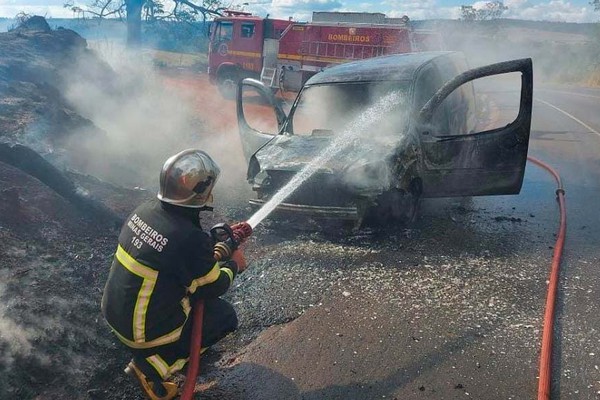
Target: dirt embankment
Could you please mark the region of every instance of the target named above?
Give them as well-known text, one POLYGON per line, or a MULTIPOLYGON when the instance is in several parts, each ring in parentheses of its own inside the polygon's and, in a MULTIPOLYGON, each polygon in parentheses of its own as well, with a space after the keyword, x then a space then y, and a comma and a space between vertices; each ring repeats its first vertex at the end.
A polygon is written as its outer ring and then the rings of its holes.
POLYGON ((91 214, 99 212, 98 217, 115 220, 114 215, 66 177, 61 171, 62 167, 77 165, 77 160, 87 157, 80 150, 74 151, 71 138, 77 136, 82 143, 104 135, 90 120, 80 115, 64 96, 63 90, 76 68, 91 75, 82 78, 101 77, 108 78, 111 74, 110 68, 86 49, 86 41, 74 32, 66 29, 51 30, 43 17, 33 17, 13 31, 0 35, 0 127, 0 161, 18 168, 44 182, 61 195, 91 214), (82 63, 88 68, 79 68, 82 63))
POLYGON ((0 300, 3 306, 0 312, 0 398, 39 399, 87 398, 89 385, 104 385, 103 373, 121 370, 113 366, 120 353, 111 351, 115 348, 114 339, 99 316, 99 303, 107 269, 114 250, 115 224, 131 211, 132 205, 149 196, 147 191, 123 189, 71 169, 85 172, 86 162, 94 149, 92 145, 107 135, 89 119, 82 116, 68 96, 67 88, 73 79, 100 82, 105 92, 117 97, 114 71, 86 47, 86 41, 74 32, 66 29, 51 30, 43 18, 34 17, 17 29, 0 35, 0 242, 0 300))
POLYGON ((77 63, 86 63, 87 69, 78 68, 78 71, 87 71, 89 78, 103 76, 106 82, 112 82, 110 67, 88 51, 86 41, 73 31, 65 29, 51 30, 42 18, 33 17, 22 26, 10 32, 0 34, 0 48, 2 56, 0 60, 0 134, 4 142, 15 141, 29 145, 41 152, 52 152, 55 148, 65 144, 65 138, 74 133, 101 134, 92 122, 78 114, 66 100, 61 90, 71 77, 77 63))
POLYGON ((110 76, 110 68, 86 49, 86 41, 73 31, 61 29, 52 32, 43 18, 32 18, 16 30, 0 35, 0 183, 0 299, 3 305, 0 315, 0 398, 76 398, 90 376, 96 376, 94 360, 114 344, 98 319, 99 293, 107 263, 113 251, 114 224, 127 212, 126 207, 116 206, 122 197, 141 198, 147 196, 144 192, 120 189, 83 175, 65 171, 65 167, 73 167, 70 140, 75 135, 84 138, 104 135, 89 119, 80 115, 64 96, 63 90, 76 62, 89 64, 87 71, 97 76, 110 76), (103 202, 95 199, 88 188, 102 196, 103 202))

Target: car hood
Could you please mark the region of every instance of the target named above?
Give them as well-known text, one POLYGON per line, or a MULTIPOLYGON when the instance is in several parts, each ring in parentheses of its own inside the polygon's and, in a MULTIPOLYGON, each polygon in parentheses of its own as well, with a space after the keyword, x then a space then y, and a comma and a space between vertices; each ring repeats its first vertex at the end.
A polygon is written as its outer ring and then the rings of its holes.
MULTIPOLYGON (((332 141, 332 137, 323 137, 288 135, 278 135, 255 153, 255 157, 259 163, 261 170, 271 170, 298 171, 325 151, 332 141)), ((325 172, 334 172, 341 171, 357 162, 375 162, 380 161, 392 155, 396 150, 393 142, 372 141, 368 142, 360 141, 341 150, 320 168, 325 172)))
MULTIPOLYGON (((339 176, 338 183, 356 192, 380 192, 390 187, 392 180, 392 170, 397 171, 393 166, 391 160, 398 158, 393 156, 406 150, 408 141, 395 138, 382 138, 374 139, 370 138, 366 140, 361 140, 351 144, 341 150, 319 168, 319 174, 330 174, 339 176)), ((283 134, 275 137, 255 153, 254 157, 258 164, 255 174, 273 171, 297 172, 324 152, 332 143, 333 137, 304 136, 288 135, 283 134)))

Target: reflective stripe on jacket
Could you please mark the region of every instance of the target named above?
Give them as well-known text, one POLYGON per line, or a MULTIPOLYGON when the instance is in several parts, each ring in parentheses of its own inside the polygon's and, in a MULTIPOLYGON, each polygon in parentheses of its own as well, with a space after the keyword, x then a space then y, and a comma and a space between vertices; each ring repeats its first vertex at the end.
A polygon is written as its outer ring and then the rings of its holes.
POLYGON ((150 348, 178 341, 190 310, 190 297, 216 297, 227 291, 237 271, 235 266, 217 264, 213 257, 213 242, 200 226, 196 210, 173 206, 154 200, 141 205, 129 216, 120 233, 118 246, 111 267, 102 300, 102 312, 108 323, 121 341, 131 348, 150 348))

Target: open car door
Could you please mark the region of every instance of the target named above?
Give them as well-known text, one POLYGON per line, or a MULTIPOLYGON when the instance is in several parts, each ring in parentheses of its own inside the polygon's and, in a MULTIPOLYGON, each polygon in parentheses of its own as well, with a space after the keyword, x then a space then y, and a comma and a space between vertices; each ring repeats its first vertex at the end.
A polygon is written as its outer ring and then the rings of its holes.
POLYGON ((250 161, 252 156, 278 133, 286 119, 285 113, 270 89, 265 86, 262 82, 247 77, 238 84, 237 95, 237 116, 240 136, 244 154, 246 161, 250 161))
MULTIPOLYGON (((504 62, 470 70, 445 83, 420 111, 418 117, 417 128, 421 141, 423 154, 421 169, 424 197, 432 197, 492 195, 513 194, 519 193, 522 185, 527 156, 531 122, 533 86, 532 59, 522 59, 504 62), (439 115, 438 108, 458 89, 464 85, 474 86, 471 82, 482 78, 511 73, 520 73, 520 100, 518 90, 514 93, 516 118, 507 124, 496 124, 493 129, 482 128, 481 131, 436 133, 432 133, 430 127, 435 123, 434 116, 439 115)), ((501 107, 497 107, 495 112, 489 106, 486 110, 489 118, 493 118, 494 113, 500 115, 503 111, 501 107)))

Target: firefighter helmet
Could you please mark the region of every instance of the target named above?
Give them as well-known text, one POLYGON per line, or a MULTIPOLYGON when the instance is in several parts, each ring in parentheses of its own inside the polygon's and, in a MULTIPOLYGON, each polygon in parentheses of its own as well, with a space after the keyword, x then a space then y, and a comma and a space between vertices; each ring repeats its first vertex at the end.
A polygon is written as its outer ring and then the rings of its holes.
POLYGON ((169 158, 164 164, 160 174, 160 187, 157 197, 162 201, 179 206, 193 208, 201 208, 212 201, 212 190, 221 170, 208 154, 203 151, 194 149, 187 149, 169 158))

